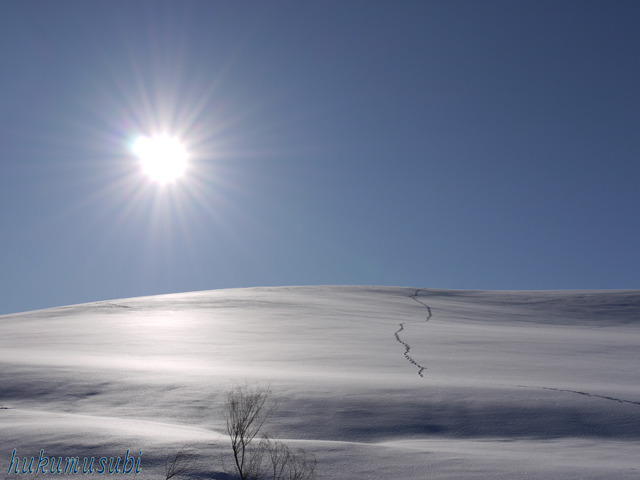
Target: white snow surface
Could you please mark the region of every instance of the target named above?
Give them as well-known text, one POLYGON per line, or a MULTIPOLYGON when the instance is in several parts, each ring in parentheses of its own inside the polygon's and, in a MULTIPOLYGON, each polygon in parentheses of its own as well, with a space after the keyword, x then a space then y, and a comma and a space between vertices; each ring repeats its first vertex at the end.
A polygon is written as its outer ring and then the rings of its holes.
POLYGON ((640 291, 463 291, 393 287, 317 286, 219 290, 108 301, 0 316, 0 468, 4 479, 35 478, 35 474, 10 472, 12 455, 36 459, 43 448, 46 456, 123 457, 127 450, 141 458, 142 471, 136 478, 164 478, 164 460, 186 446, 194 461, 187 478, 226 479, 220 462, 229 460, 221 407, 225 391, 234 384, 269 384, 278 408, 267 427, 271 435, 317 455, 319 479, 640 479, 640 291))

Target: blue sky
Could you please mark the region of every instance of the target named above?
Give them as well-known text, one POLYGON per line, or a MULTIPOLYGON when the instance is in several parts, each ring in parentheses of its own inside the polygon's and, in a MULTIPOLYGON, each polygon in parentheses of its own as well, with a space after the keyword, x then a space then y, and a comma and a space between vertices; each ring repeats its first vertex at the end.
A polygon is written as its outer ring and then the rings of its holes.
POLYGON ((640 289, 640 163, 640 2, 549 1, 265 2, 36 1, 0 3, 0 313, 116 298, 229 287, 322 284, 372 284, 471 289, 640 289), (180 137, 190 152, 187 173, 174 184, 161 187, 146 180, 130 147, 138 136, 164 132, 180 137))

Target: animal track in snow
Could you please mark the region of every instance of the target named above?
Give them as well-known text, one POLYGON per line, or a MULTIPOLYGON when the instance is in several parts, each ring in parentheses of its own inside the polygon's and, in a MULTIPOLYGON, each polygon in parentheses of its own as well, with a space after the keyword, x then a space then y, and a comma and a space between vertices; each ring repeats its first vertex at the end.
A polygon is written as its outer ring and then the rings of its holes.
MULTIPOLYGON (((610 396, 596 394, 575 390, 540 386, 520 385, 512 385, 514 387, 532 389, 545 390, 568 393, 574 394, 616 402, 636 405, 640 405, 640 402, 636 401, 622 399, 610 396)), ((399 324, 399 328, 394 334, 397 341, 404 346, 405 350, 404 355, 407 360, 418 368, 418 374, 422 377, 424 377, 423 373, 426 368, 414 360, 410 354, 411 346, 400 337, 400 333, 404 330, 405 321, 399 324)), ((424 322, 428 322, 432 316, 431 307, 419 299, 419 293, 421 289, 416 289, 414 293, 409 297, 427 309, 428 314, 424 322)))
MULTIPOLYGON (((399 324, 399 328, 394 334, 397 341, 404 346, 405 350, 404 355, 407 360, 412 364, 419 368, 418 373, 423 378, 423 372, 426 368, 414 360, 409 353, 411 349, 410 345, 402 340, 400 336, 400 332, 404 331, 404 324, 408 322, 403 322, 399 324)), ((428 322, 432 317, 432 313, 430 307, 422 301, 418 299, 418 294, 421 289, 417 289, 414 293, 415 294, 408 296, 423 306, 427 308, 428 315, 424 321, 424 322, 428 322)))
POLYGON ((514 385, 514 386, 522 388, 534 389, 547 390, 559 392, 571 393, 594 398, 598 398, 613 401, 620 403, 627 403, 636 405, 640 405, 640 402, 628 400, 621 399, 609 396, 594 394, 586 392, 574 390, 565 389, 549 387, 532 386, 522 385, 514 385))

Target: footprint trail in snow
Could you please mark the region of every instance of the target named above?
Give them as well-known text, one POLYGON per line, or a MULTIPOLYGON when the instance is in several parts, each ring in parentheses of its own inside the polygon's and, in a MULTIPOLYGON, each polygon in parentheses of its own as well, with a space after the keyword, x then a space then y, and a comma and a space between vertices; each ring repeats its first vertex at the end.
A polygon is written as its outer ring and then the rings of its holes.
MULTIPOLYGON (((410 345, 401 339, 400 334, 404 329, 404 324, 408 322, 403 322, 399 324, 399 328, 394 334, 397 341, 404 346, 405 350, 404 355, 407 360, 412 364, 419 368, 418 374, 422 377, 424 376, 423 373, 426 368, 414 360, 409 353, 411 349, 410 345)), ((428 322, 432 318, 432 313, 430 307, 422 301, 418 299, 418 295, 421 289, 417 289, 414 294, 409 296, 409 297, 423 306, 427 309, 428 314, 424 322, 428 322)))

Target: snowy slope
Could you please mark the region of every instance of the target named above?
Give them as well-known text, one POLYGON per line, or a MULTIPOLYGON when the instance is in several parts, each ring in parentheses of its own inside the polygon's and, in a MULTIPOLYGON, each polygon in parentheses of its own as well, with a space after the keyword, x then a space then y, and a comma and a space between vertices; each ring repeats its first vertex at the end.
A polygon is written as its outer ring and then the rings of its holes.
MULTIPOLYGON (((640 478, 640 291, 481 292, 385 287, 285 287, 210 291, 102 302, 0 316, 0 466, 7 475, 14 448, 18 457, 37 457, 41 449, 52 456, 124 456, 127 449, 141 457, 142 478, 162 478, 163 461, 185 444, 196 457, 192 476, 222 478, 220 462, 227 452, 219 408, 225 389, 237 382, 270 384, 279 408, 269 427, 270 433, 316 453, 320 479, 408 478, 533 479, 640 478)), ((20 473, 6 478, 34 477, 20 473)))

